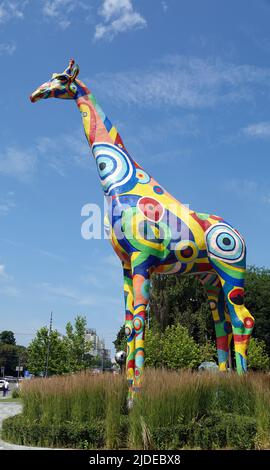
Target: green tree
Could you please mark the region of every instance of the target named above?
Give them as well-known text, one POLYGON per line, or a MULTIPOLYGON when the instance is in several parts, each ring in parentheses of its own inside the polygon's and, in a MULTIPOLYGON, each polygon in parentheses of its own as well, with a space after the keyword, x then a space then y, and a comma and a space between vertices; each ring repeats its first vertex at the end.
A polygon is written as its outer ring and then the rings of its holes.
POLYGON ((270 294, 270 269, 258 268, 252 266, 248 269, 245 283, 246 287, 245 302, 248 308, 255 319, 255 326, 253 336, 259 339, 264 340, 268 354, 270 354, 270 294))
POLYGON ((4 367, 5 373, 5 375, 14 375, 16 370, 16 366, 18 365, 18 355, 16 346, 15 346, 11 344, 0 344, 0 367, 4 367))
POLYGON ((58 331, 54 330, 50 333, 47 327, 43 327, 38 330, 35 338, 33 339, 28 348, 28 354, 27 367, 31 373, 37 375, 45 373, 47 354, 49 345, 48 370, 48 375, 59 374, 69 371, 67 361, 66 363, 67 353, 66 345, 58 331))
POLYGON ((267 353, 266 345, 264 341, 256 338, 251 338, 249 345, 248 352, 248 365, 251 369, 256 370, 269 370, 270 366, 270 358, 268 354, 267 353))
POLYGON ((69 322, 67 323, 66 328, 66 335, 63 339, 67 353, 66 361, 68 365, 69 371, 77 371, 82 370, 91 365, 91 352, 92 344, 85 339, 85 335, 87 322, 85 317, 79 316, 75 317, 75 322, 74 326, 69 322))
POLYGON ((163 362, 165 366, 171 369, 178 369, 182 368, 186 369, 188 368, 192 369, 198 367, 201 361, 201 354, 199 345, 195 343, 194 339, 189 335, 187 328, 180 325, 171 325, 166 328, 163 337, 163 341, 162 354, 163 362))
POLYGON ((211 341, 206 341, 208 342, 200 346, 200 360, 201 362, 206 361, 215 362, 217 358, 217 353, 215 343, 211 341))
POLYGON ((145 367, 159 367, 163 365, 163 354, 162 356, 163 348, 163 336, 161 332, 153 328, 146 328, 145 337, 145 367))
POLYGON ((16 345, 10 344, 0 344, 0 367, 5 367, 5 375, 13 375, 17 374, 16 367, 19 365, 25 368, 27 356, 27 349, 23 346, 16 345))
POLYGON ((15 345, 16 343, 15 337, 13 332, 11 331, 5 330, 0 333, 0 344, 4 344, 15 345))
POLYGON ((117 334, 116 340, 112 343, 116 346, 115 347, 116 352, 121 351, 126 351, 126 344, 127 342, 125 332, 125 325, 122 325, 120 329, 117 334))
POLYGON ((214 340, 214 326, 209 305, 204 289, 194 276, 158 275, 152 277, 151 281, 150 302, 150 312, 151 318, 155 318, 163 332, 168 325, 179 324, 186 327, 190 335, 192 335, 196 342, 203 344, 210 340, 214 340))
POLYGON ((79 371, 91 365, 91 355, 89 354, 92 346, 90 342, 85 339, 86 321, 86 317, 77 316, 75 319, 74 327, 69 321, 66 326, 66 335, 62 336, 57 330, 52 330, 51 334, 46 326, 37 331, 36 336, 29 346, 28 351, 27 368, 34 374, 43 374, 45 371, 48 351, 49 349, 48 364, 48 375, 79 371))

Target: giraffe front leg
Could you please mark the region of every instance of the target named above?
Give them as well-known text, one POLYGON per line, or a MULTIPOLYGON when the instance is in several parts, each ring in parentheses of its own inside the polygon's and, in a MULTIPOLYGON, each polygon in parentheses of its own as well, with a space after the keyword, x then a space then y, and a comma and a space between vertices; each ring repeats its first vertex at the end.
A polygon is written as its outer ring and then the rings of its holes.
POLYGON ((234 267, 233 265, 227 266, 223 264, 218 266, 218 273, 221 283, 226 303, 231 320, 235 354, 237 372, 240 374, 247 371, 247 349, 254 325, 254 319, 244 304, 244 288, 245 268, 234 267))
POLYGON ((244 304, 244 288, 228 284, 230 283, 225 283, 223 287, 225 291, 225 295, 229 312, 231 317, 233 334, 235 352, 236 366, 237 372, 240 374, 247 371, 247 353, 249 342, 254 325, 254 319, 244 304))
POLYGON ((219 277, 222 287, 230 316, 232 326, 236 361, 237 371, 240 374, 247 370, 247 350, 254 323, 254 319, 244 304, 244 283, 246 271, 246 249, 244 240, 238 232, 226 223, 219 223, 210 227, 205 234, 209 260, 219 277))
POLYGON ((135 373, 133 385, 133 394, 140 390, 142 381, 142 376, 144 367, 145 347, 144 343, 146 316, 146 310, 149 300, 149 292, 150 282, 148 270, 141 270, 135 269, 133 272, 133 282, 134 304, 134 308, 133 325, 135 337, 135 373))
POLYGON ((125 312, 125 332, 127 343, 126 373, 128 385, 128 398, 130 399, 132 395, 132 390, 134 378, 135 356, 135 343, 133 323, 134 307, 133 285, 131 267, 128 265, 123 264, 124 286, 125 312))
POLYGON ((229 349, 231 337, 231 326, 230 317, 226 309, 224 295, 219 277, 216 273, 207 273, 205 274, 196 275, 198 279, 204 287, 206 292, 210 307, 215 327, 216 341, 219 369, 221 371, 227 371, 229 360, 229 349))

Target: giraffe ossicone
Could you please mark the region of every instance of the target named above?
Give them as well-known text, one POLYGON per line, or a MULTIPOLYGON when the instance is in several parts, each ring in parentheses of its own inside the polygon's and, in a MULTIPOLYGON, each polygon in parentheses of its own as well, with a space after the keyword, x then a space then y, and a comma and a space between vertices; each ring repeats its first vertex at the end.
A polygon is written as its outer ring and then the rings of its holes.
POLYGON ((228 368, 230 342, 233 337, 234 341, 237 371, 241 373, 247 371, 247 348, 254 324, 254 319, 244 304, 244 282, 246 267, 246 251, 244 239, 234 228, 221 217, 194 211, 178 201, 130 156, 117 130, 98 104, 93 95, 82 81, 78 79, 79 68, 72 58, 63 73, 53 73, 52 78, 36 89, 30 97, 32 102, 50 98, 73 99, 80 110, 85 134, 95 159, 102 188, 112 209, 109 215, 108 222, 112 245, 123 266, 127 355, 126 365, 130 396, 136 391, 140 389, 144 364, 144 343, 146 312, 149 301, 150 278, 152 274, 168 274, 172 273, 194 275, 205 287, 215 326, 217 350, 220 371, 228 368))

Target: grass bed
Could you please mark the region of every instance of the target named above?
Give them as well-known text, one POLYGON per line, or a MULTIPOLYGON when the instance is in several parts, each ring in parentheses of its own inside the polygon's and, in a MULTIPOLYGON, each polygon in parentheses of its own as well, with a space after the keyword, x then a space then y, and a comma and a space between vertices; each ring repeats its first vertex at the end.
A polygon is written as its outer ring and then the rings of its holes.
POLYGON ((53 447, 112 449, 124 448, 135 449, 174 449, 189 448, 212 449, 261 449, 270 447, 270 375, 250 373, 240 377, 235 374, 217 374, 190 372, 172 372, 165 370, 146 370, 141 393, 137 396, 132 410, 128 412, 126 404, 127 389, 124 377, 105 374, 93 376, 87 373, 47 379, 37 379, 25 384, 22 391, 23 413, 18 416, 5 420, 3 424, 2 438, 20 444, 53 447))

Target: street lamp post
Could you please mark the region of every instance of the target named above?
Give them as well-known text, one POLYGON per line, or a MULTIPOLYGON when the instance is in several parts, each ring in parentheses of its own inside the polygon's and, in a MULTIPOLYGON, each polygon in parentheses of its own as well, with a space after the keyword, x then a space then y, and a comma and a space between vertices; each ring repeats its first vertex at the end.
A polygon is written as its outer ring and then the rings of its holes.
POLYGON ((102 348, 101 351, 101 369, 103 373, 104 371, 104 348, 102 348))

